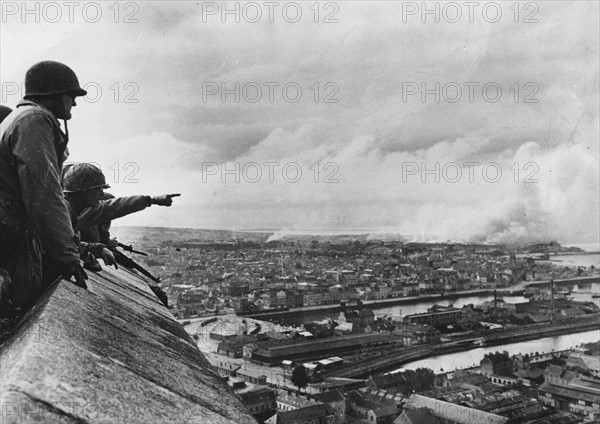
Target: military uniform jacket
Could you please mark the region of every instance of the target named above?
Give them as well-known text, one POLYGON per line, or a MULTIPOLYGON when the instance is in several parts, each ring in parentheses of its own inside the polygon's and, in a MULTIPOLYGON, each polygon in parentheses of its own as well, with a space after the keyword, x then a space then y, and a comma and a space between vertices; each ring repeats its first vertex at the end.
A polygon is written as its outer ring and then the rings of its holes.
POLYGON ((101 201, 98 206, 88 207, 79 211, 70 204, 70 214, 72 218, 72 224, 75 231, 78 232, 82 229, 105 221, 109 221, 115 219, 140 211, 151 205, 151 197, 139 195, 137 196, 123 197, 101 201))
POLYGON ((0 222, 9 226, 22 227, 37 234, 40 238, 44 252, 51 259, 60 263, 69 263, 78 259, 79 255, 68 211, 61 188, 61 172, 63 163, 67 155, 67 140, 56 117, 47 109, 30 101, 22 101, 17 107, 0 125, 0 222))

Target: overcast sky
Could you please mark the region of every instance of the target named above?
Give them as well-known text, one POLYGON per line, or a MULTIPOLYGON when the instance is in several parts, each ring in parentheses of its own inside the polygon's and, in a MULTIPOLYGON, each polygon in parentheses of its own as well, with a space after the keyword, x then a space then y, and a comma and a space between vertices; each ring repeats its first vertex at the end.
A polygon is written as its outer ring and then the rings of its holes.
POLYGON ((505 241, 556 239, 563 243, 596 242, 599 236, 599 7, 597 1, 479 3, 471 9, 463 3, 427 3, 429 9, 440 13, 423 14, 421 2, 370 2, 226 3, 233 13, 223 15, 222 2, 151 2, 120 3, 118 11, 113 2, 82 2, 71 8, 63 2, 38 4, 30 3, 31 14, 23 14, 22 2, 3 2, 1 36, 2 103, 14 108, 22 94, 19 87, 29 66, 43 59, 59 60, 70 66, 88 88, 88 98, 79 100, 69 124, 71 160, 100 163, 116 195, 182 193, 171 209, 157 207, 120 220, 114 224, 237 229, 274 229, 308 231, 349 230, 376 233, 390 232, 425 240, 472 240, 505 241))

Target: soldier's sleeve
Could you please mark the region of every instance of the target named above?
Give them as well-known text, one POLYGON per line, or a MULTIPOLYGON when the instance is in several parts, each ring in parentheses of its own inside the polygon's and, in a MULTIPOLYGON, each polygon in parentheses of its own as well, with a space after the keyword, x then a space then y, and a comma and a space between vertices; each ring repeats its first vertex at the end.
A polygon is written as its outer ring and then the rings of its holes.
POLYGON ((44 114, 34 112, 24 116, 16 126, 14 134, 13 147, 13 153, 16 157, 19 177, 25 208, 31 222, 40 236, 45 252, 51 259, 60 263, 68 263, 78 259, 79 255, 67 207, 64 201, 60 180, 61 171, 58 167, 58 161, 56 155, 54 136, 54 125, 50 118, 44 114))
POLYGON ((101 258, 102 256, 102 252, 103 250, 106 246, 101 243, 95 243, 81 242, 82 250, 84 252, 86 251, 91 253, 95 258, 101 258))
POLYGON ((77 218, 74 231, 78 231, 91 225, 95 225, 103 221, 116 219, 127 215, 133 213, 143 210, 151 205, 151 200, 149 196, 143 196, 138 196, 122 197, 99 202, 99 206, 89 207, 82 211, 77 218))

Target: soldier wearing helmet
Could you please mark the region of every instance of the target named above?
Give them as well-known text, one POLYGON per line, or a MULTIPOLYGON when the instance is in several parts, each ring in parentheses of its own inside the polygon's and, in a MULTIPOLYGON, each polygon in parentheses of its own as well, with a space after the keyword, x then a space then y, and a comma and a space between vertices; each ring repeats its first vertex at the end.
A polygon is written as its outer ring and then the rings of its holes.
MULTIPOLYGON (((141 195, 116 198, 106 196, 103 190, 110 187, 106 182, 105 176, 99 168, 92 164, 86 163, 69 164, 63 173, 62 184, 73 227, 76 233, 99 225, 110 226, 110 221, 142 210, 152 205, 171 206, 173 197, 179 196, 179 194, 170 194, 154 197, 141 195)), ((114 258, 99 240, 85 238, 81 245, 96 257, 102 257, 107 264, 114 264, 114 258)))
MULTIPOLYGON (((111 219, 106 219, 95 225, 91 225, 80 229, 80 237, 82 241, 87 242, 101 243, 109 247, 111 250, 117 247, 117 243, 116 239, 112 238, 110 234, 111 223, 111 219)), ((115 199, 115 196, 105 191, 100 201, 115 199)))
POLYGON ((80 86, 76 74, 67 66, 59 62, 45 61, 33 65, 27 72, 25 78, 25 96, 14 111, 0 124, 0 266, 8 271, 12 281, 10 296, 14 305, 23 307, 33 302, 49 284, 62 274, 66 279, 74 275, 76 284, 85 288, 85 274, 79 262, 79 254, 67 208, 64 202, 60 181, 62 166, 68 154, 67 144, 68 136, 66 121, 71 119, 71 108, 76 105, 75 98, 87 94, 80 86), (64 133, 60 126, 59 119, 64 120, 64 133))

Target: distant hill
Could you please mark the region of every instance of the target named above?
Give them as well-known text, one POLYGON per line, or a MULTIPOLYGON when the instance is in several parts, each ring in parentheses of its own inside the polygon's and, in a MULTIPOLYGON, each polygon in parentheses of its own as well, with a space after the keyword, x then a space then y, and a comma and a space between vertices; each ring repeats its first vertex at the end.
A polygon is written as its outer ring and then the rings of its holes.
MULTIPOLYGON (((294 231, 241 231, 186 228, 123 226, 112 228, 111 233, 123 243, 128 244, 158 245, 165 242, 176 243, 184 242, 192 243, 215 242, 219 243, 244 241, 249 242, 265 243, 275 241, 311 243, 312 242, 338 244, 345 244, 358 241, 358 242, 370 244, 383 242, 404 245, 409 241, 400 235, 391 238, 389 234, 382 234, 380 238, 375 234, 364 233, 346 234, 339 232, 312 234, 304 234, 294 231)), ((530 243, 519 245, 503 245, 507 250, 514 251, 538 253, 585 252, 577 247, 564 247, 554 240, 547 243, 530 243)), ((449 241, 440 243, 414 242, 408 244, 423 246, 458 246, 462 245, 479 246, 491 246, 486 243, 453 242, 449 241)))
POLYGON ((242 232, 227 230, 218 230, 187 228, 153 227, 124 226, 111 228, 111 235, 118 238, 122 243, 131 244, 138 242, 143 242, 147 244, 152 241, 158 243, 167 241, 174 242, 188 241, 189 242, 202 242, 211 241, 220 242, 242 240, 248 240, 261 242, 265 242, 272 233, 270 232, 242 232))

